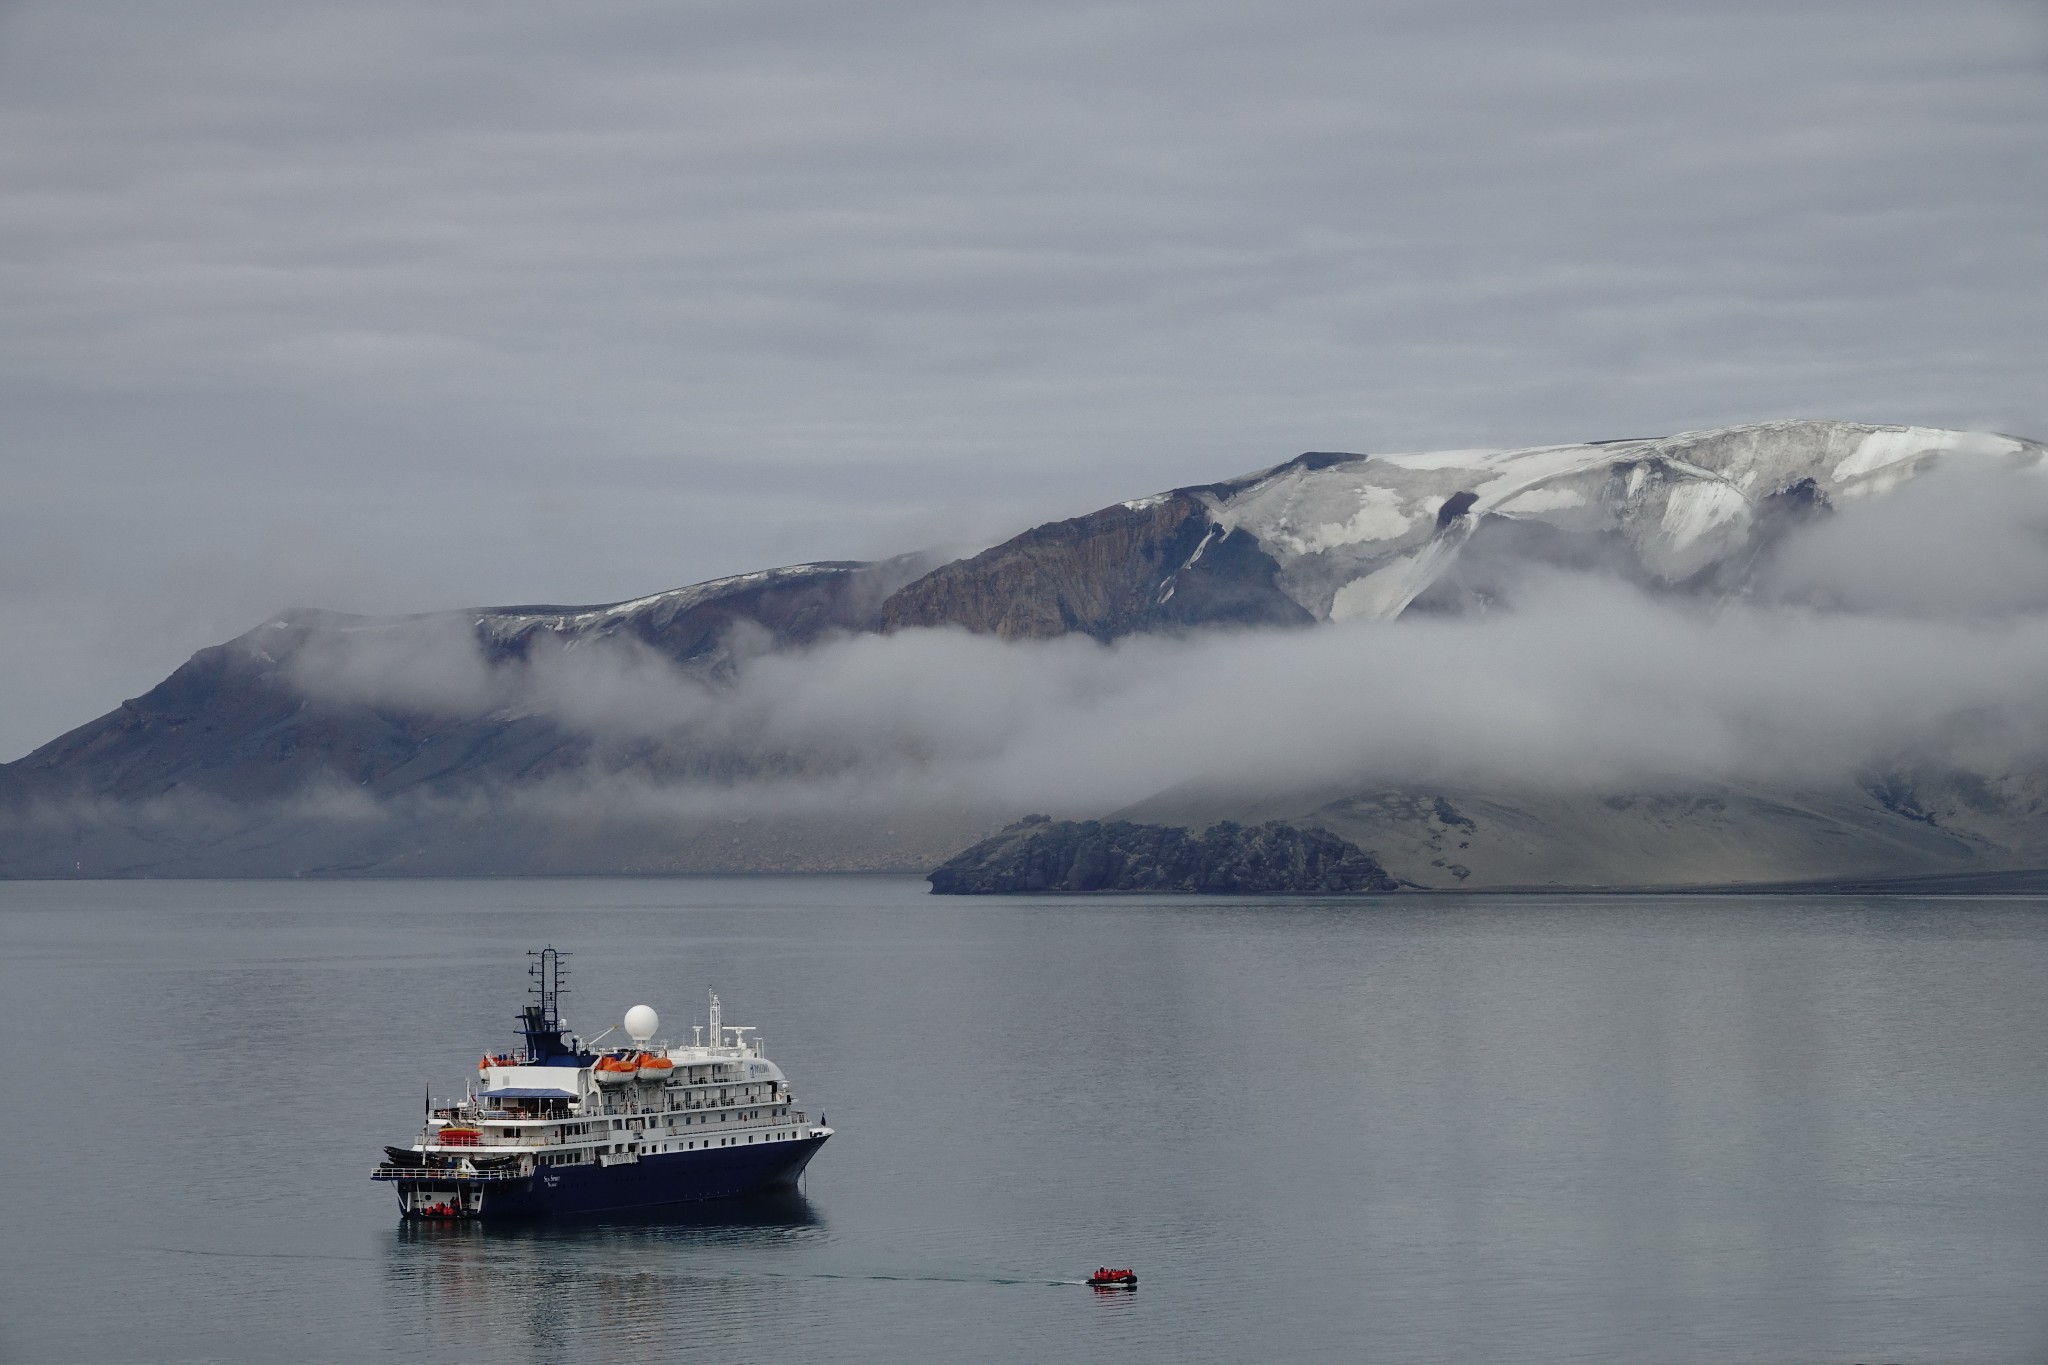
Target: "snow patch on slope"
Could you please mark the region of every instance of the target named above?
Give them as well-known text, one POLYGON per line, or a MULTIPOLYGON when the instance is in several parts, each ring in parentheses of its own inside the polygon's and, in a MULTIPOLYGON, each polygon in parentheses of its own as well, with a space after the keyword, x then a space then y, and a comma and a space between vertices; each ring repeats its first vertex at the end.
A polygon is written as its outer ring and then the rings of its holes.
POLYGON ((584 607, 503 608, 478 616, 476 626, 502 637, 536 625, 560 633, 604 632, 640 616, 654 614, 668 620, 685 610, 747 588, 778 581, 792 581, 844 572, 851 566, 845 563, 808 563, 728 576, 621 602, 584 607))
POLYGON ((1298 461, 1195 493, 1224 532, 1243 529, 1276 561, 1280 588, 1318 619, 1396 616, 1450 566, 1474 527, 1490 514, 1543 521, 1576 534, 1614 534, 1632 548, 1646 571, 1669 582, 1680 582, 1747 545, 1763 500, 1808 481, 1827 499, 1879 493, 1947 458, 1988 458, 2039 466, 2045 453, 2040 444, 1989 434, 1869 424, 1786 421, 1600 444, 1401 453, 1298 461), (1440 526, 1438 512, 1454 496, 1463 504, 1463 514, 1440 526))
POLYGON ((1503 501, 1495 510, 1505 515, 1531 515, 1548 511, 1559 511, 1587 506, 1587 497, 1575 489, 1559 487, 1537 487, 1517 494, 1503 501))
POLYGON ((1443 536, 1433 540, 1413 555, 1398 559, 1340 587, 1332 597, 1330 620, 1387 619, 1397 615, 1446 569, 1462 543, 1462 537, 1443 536))
POLYGON ((1395 488, 1375 480, 1367 469, 1349 463, 1322 470, 1289 469, 1225 500, 1208 500, 1215 520, 1227 530, 1244 528, 1271 550, 1276 547, 1295 557, 1316 554, 1346 545, 1397 539, 1409 531, 1420 517, 1433 512, 1395 488))
POLYGON ((1863 437, 1853 452, 1834 466, 1830 477, 1838 483, 1863 476, 1930 453, 1945 453, 1984 456, 2017 455, 2025 449, 2025 443, 2010 438, 1989 434, 1908 427, 1873 430, 1863 437))
POLYGON ((1406 534, 1417 519, 1417 513, 1403 509, 1402 499, 1391 490, 1366 483, 1350 491, 1357 501, 1349 519, 1320 522, 1296 531, 1284 524, 1275 532, 1295 554, 1309 554, 1364 542, 1391 540, 1406 534))
POLYGON ((1700 480, 1671 489, 1665 504, 1659 528, 1674 549, 1687 547, 1716 528, 1747 519, 1751 504, 1736 487, 1719 480, 1700 480))

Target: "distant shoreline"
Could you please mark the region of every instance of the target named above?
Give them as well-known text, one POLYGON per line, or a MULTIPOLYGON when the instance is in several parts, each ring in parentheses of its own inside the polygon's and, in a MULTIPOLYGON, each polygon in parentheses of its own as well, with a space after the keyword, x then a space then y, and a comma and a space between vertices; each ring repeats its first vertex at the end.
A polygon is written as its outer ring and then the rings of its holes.
MULTIPOLYGON (((990 899, 1151 899, 1258 900, 1279 904, 1329 900, 1368 901, 1547 896, 1650 897, 1762 896, 1812 898, 1871 896, 2048 897, 2048 868, 1965 874, 1944 874, 1889 878, 1833 878, 1813 881, 1695 885, 1529 885, 1432 888, 1405 886, 1395 891, 1348 894, 1136 891, 1040 892, 985 893, 990 899)), ((774 871, 770 870, 544 873, 441 872, 437 873, 321 872, 289 876, 171 875, 38 877, 0 877, 0 884, 126 883, 131 882, 436 882, 478 880, 499 881, 672 881, 801 879, 924 879, 929 868, 774 871)), ((947 896, 949 900, 982 898, 947 896)))

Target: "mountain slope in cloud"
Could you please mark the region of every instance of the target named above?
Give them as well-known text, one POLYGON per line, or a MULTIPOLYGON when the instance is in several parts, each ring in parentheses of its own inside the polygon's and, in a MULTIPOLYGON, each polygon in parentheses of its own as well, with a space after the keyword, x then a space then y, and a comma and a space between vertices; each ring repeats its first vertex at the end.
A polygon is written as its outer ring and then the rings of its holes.
POLYGON ((1737 589, 1789 526, 1830 507, 1883 495, 1946 461, 1987 461, 2032 468, 2043 458, 2040 444, 1998 435, 1852 423, 1778 422, 1658 438, 1539 448, 1380 455, 1312 453, 1243 478, 1155 495, 1035 530, 977 556, 936 570, 891 598, 882 615, 887 626, 956 624, 1013 638, 1081 632, 1107 639, 1134 631, 1217 624, 1261 624, 1397 617, 1422 598, 1437 609, 1456 604, 1463 592, 1447 592, 1469 550, 1515 549, 1540 562, 1607 567, 1645 585, 1737 589))
POLYGON ((1183 822, 1288 818, 1330 827, 1422 885, 1690 883, 1908 874, 2035 864, 2032 651, 2048 594, 2033 501, 2048 484, 2041 445, 2009 437, 1861 424, 1783 422, 1672 437, 1510 451, 1304 456, 1252 475, 1118 504, 937 567, 914 559, 791 566, 599 607, 521 607, 381 620, 291 612, 197 656, 150 693, 0 769, 0 872, 39 874, 690 870, 924 865, 1029 809, 1183 822), (1910 659, 1945 651, 1886 692, 1850 654, 1910 659), (1899 567, 1916 536, 1941 573, 1899 567))

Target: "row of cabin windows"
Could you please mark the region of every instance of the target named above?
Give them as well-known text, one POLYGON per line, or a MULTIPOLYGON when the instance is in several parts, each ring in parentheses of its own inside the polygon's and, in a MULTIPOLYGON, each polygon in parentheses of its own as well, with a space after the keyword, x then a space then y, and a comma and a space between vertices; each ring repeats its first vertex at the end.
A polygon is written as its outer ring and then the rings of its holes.
MULTIPOLYGON (((755 1120, 762 1116, 761 1111, 752 1111, 744 1114, 720 1115, 719 1122, 755 1120)), ((564 1129, 559 1137, 548 1136, 555 1141, 565 1141, 583 1131, 587 1126, 579 1125, 564 1129)), ((684 1125, 693 1124, 699 1121, 695 1116, 683 1116, 684 1125)), ((781 1117, 786 1111, 779 1109, 768 1112, 770 1117, 781 1117)), ((518 1130, 509 1128, 504 1131, 507 1136, 517 1135, 518 1130)), ((619 1120, 614 1123, 614 1128, 622 1128, 625 1121, 619 1120)), ((669 1127, 676 1126, 671 1116, 667 1121, 669 1127)), ((701 1121, 709 1123, 709 1116, 705 1116, 701 1121)))
MULTIPOLYGON (((540 1154, 539 1165, 558 1166, 576 1164, 589 1164, 596 1154, 594 1149, 583 1149, 575 1151, 540 1154)), ((795 1130, 784 1130, 765 1134, 746 1136, 745 1142, 751 1144, 757 1141, 790 1140, 798 1136, 795 1130)), ((702 1147, 707 1148, 740 1145, 740 1139, 737 1135, 725 1138, 702 1140, 702 1147)), ((656 1152, 695 1150, 700 1146, 696 1139, 679 1145, 673 1144, 656 1147, 656 1152)), ((614 1145, 603 1150, 609 1153, 626 1151, 625 1145, 614 1145)))
MULTIPOLYGON (((748 1135, 744 1140, 749 1144, 759 1141, 794 1139, 797 1135, 793 1129, 758 1135, 748 1135)), ((713 1140, 709 1139, 702 1140, 702 1146, 706 1148, 740 1145, 741 1139, 737 1136, 713 1140)), ((673 1144, 655 1148, 656 1152, 684 1150, 696 1150, 700 1144, 693 1140, 679 1145, 673 1144)))
MULTIPOLYGON (((717 1117, 719 1122, 755 1120, 762 1116, 762 1111, 756 1110, 741 1114, 721 1114, 717 1117)), ((589 1125, 569 1125, 564 1128, 559 1141, 587 1132, 589 1125)), ((686 1125, 710 1121, 710 1116, 699 1116, 685 1115, 682 1122, 686 1125)), ((772 1117, 778 1117, 786 1113, 786 1109, 778 1108, 767 1112, 772 1117)), ((614 1119, 612 1129, 623 1129, 626 1121, 622 1119, 614 1119)), ((665 1117, 667 1126, 675 1127, 675 1115, 665 1117)), ((503 1131, 507 1137, 517 1134, 517 1129, 508 1128, 503 1131)))
MULTIPOLYGON (((778 1118, 786 1113, 786 1106, 768 1110, 751 1110, 743 1113, 735 1112, 721 1112, 716 1117, 717 1122, 748 1121, 756 1120, 765 1115, 778 1118)), ((714 1119, 709 1115, 685 1115, 680 1116, 680 1123, 685 1126, 710 1123, 714 1119)), ((655 1118, 660 1125, 671 1127, 678 1125, 678 1116, 674 1115, 648 1116, 655 1118)), ((614 1128, 625 1127, 626 1119, 614 1120, 614 1128)))
MULTIPOLYGON (((583 1123, 564 1126, 553 1140, 564 1141, 574 1137, 586 1135, 591 1130, 592 1124, 583 1123)), ((720 1122, 749 1121, 762 1117, 764 1111, 758 1109, 742 1113, 721 1112, 716 1119, 720 1122)), ((683 1115, 682 1122, 686 1125, 711 1122, 711 1116, 683 1115)), ((627 1118, 613 1118, 610 1124, 612 1131, 626 1128, 627 1118)), ((523 1130, 508 1126, 498 1131, 508 1137, 517 1135, 523 1130)), ((780 1117, 788 1111, 785 1106, 765 1111, 771 1117, 780 1117)), ((676 1117, 670 1114, 660 1120, 668 1126, 675 1126, 676 1117)))

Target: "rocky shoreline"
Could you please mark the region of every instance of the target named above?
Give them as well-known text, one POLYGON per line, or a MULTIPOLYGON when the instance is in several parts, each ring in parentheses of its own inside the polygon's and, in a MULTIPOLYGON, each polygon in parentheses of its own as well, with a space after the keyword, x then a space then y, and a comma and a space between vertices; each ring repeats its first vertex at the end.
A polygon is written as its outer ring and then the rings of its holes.
POLYGON ((927 875, 934 894, 1022 894, 1145 893, 1336 895, 1387 893, 1400 887, 1372 854, 1325 830, 1275 821, 1253 827, 1223 821, 1196 835, 1185 827, 1139 824, 1127 821, 1057 821, 1033 815, 962 852, 927 875))

